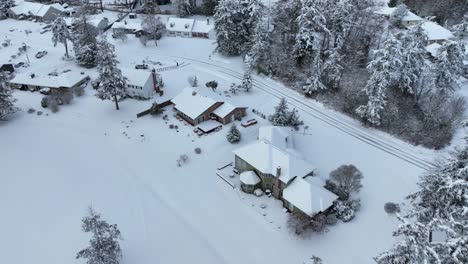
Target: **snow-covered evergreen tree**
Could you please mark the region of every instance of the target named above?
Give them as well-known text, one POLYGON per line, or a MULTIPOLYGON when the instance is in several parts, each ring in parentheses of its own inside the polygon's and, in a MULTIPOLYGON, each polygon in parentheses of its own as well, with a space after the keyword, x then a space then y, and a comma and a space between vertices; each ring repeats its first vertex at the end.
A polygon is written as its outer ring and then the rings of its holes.
POLYGON ((279 104, 275 107, 275 111, 273 115, 269 116, 269 119, 271 123, 275 126, 288 126, 289 124, 289 118, 290 112, 289 114, 287 102, 285 98, 281 98, 279 104))
POLYGON ((327 86, 324 85, 322 81, 322 61, 320 57, 320 51, 316 51, 315 54, 314 59, 311 65, 310 76, 307 78, 306 83, 303 87, 303 90, 304 94, 309 96, 315 93, 327 90, 327 86))
POLYGON ((16 100, 12 95, 12 91, 5 83, 5 78, 6 78, 3 73, 0 73, 0 120, 6 120, 8 116, 12 114, 18 110, 14 105, 14 103, 16 100))
POLYGON ((241 87, 247 92, 249 92, 252 88, 252 83, 251 68, 247 66, 243 76, 241 87))
POLYGON ((122 254, 119 242, 122 238, 117 225, 108 223, 104 220, 102 220, 100 214, 96 213, 92 208, 89 208, 89 215, 82 219, 82 230, 87 233, 91 233, 90 245, 86 248, 78 252, 76 258, 79 259, 86 259, 86 264, 119 264, 122 254))
POLYGON ((463 64, 464 54, 463 50, 461 46, 458 42, 448 42, 438 49, 438 53, 436 57, 435 67, 436 71, 436 85, 439 90, 443 92, 450 92, 455 90, 458 86, 457 81, 463 71, 463 64))
POLYGON ((296 127, 297 127, 303 124, 303 123, 300 119, 299 114, 298 116, 298 112, 295 108, 289 113, 288 118, 288 122, 289 126, 296 127))
POLYGON ((232 123, 232 124, 226 136, 228 142, 233 143, 238 143, 241 139, 241 134, 239 130, 237 128, 235 124, 236 123, 232 123))
POLYGON ((248 54, 251 60, 250 62, 252 66, 259 72, 268 74, 270 71, 271 50, 271 46, 272 40, 270 35, 268 21, 266 18, 263 18, 258 21, 253 38, 252 42, 253 44, 251 49, 248 54))
POLYGON ((202 6, 203 10, 203 13, 208 16, 213 16, 215 13, 215 9, 219 2, 219 0, 203 0, 202 6))
POLYGON ((322 0, 317 1, 313 0, 302 0, 302 4, 301 13, 297 20, 299 27, 299 31, 296 36, 296 42, 294 48, 296 57, 300 63, 306 58, 312 55, 313 50, 322 49, 322 44, 324 39, 329 32, 329 31, 326 27, 326 20, 322 13, 321 6, 322 0))
POLYGON ((59 42, 63 44, 65 48, 67 58, 69 57, 67 41, 71 39, 71 35, 68 29, 67 25, 65 21, 62 17, 58 17, 54 22, 52 25, 52 40, 54 44, 55 47, 59 42))
POLYGON ((394 12, 391 14, 390 19, 396 26, 402 27, 402 19, 406 16, 407 16, 409 11, 406 5, 404 4, 399 4, 396 8, 394 12))
POLYGON ((97 66, 97 55, 98 51, 97 42, 97 29, 92 25, 88 22, 88 18, 86 14, 83 13, 74 21, 75 25, 72 30, 72 38, 74 49, 75 54, 75 58, 79 65, 87 68, 91 68, 97 66))
POLYGON ((0 18, 5 17, 7 16, 8 12, 9 9, 14 6, 15 3, 14 0, 2 0, 0 3, 0 18))
POLYGON ((158 13, 161 11, 157 0, 144 0, 142 4, 143 8, 142 9, 143 13, 148 14, 153 14, 153 15, 158 13))
POLYGON ((337 88, 342 76, 343 69, 342 62, 343 57, 336 48, 334 48, 324 52, 325 58, 323 65, 322 75, 322 79, 325 85, 332 88, 337 88))
POLYGON ((191 0, 176 0, 175 2, 176 14, 180 17, 186 17, 192 15, 192 11, 193 7, 190 1, 191 0))
POLYGON ((115 104, 117 110, 119 110, 119 100, 127 95, 125 78, 122 75, 121 70, 117 67, 117 63, 116 56, 114 53, 114 46, 107 42, 104 37, 99 41, 98 62, 98 68, 100 85, 96 94, 97 97, 103 100, 112 100, 115 104))
POLYGON ((162 22, 160 18, 150 14, 151 15, 145 15, 142 22, 142 27, 145 32, 147 32, 147 38, 155 41, 155 45, 157 45, 157 41, 161 38, 165 30, 165 26, 163 22, 162 22))
POLYGON ((460 40, 465 40, 468 36, 468 13, 466 13, 463 18, 462 22, 461 23, 456 25, 453 27, 455 36, 460 40))

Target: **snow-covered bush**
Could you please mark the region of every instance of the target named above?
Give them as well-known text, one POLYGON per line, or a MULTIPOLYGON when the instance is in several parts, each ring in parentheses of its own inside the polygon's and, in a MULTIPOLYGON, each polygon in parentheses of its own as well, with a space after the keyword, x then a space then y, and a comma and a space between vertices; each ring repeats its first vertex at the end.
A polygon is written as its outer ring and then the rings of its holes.
POLYGON ((85 91, 83 86, 79 86, 75 88, 74 88, 73 92, 75 96, 79 97, 83 96, 85 91))
POLYGON ((301 212, 290 213, 288 217, 287 224, 290 231, 296 235, 305 238, 309 237, 313 233, 319 233, 327 231, 326 224, 326 216, 323 214, 319 214, 313 217, 311 217, 301 212))
POLYGON ((335 212, 337 218, 343 221, 344 222, 348 222, 352 220, 355 216, 356 212, 360 209, 361 203, 360 205, 360 200, 356 200, 344 201, 340 200, 336 201, 333 207, 333 211, 335 212))
POLYGON ((41 107, 46 108, 48 107, 48 104, 49 98, 46 96, 42 98, 41 101, 41 107))
POLYGON ((37 111, 35 109, 31 108, 29 108, 27 112, 29 114, 35 113, 37 111))
POLYGON ((321 258, 314 255, 311 257, 312 264, 323 264, 323 262, 321 258))
POLYGON ((37 111, 37 115, 40 116, 44 113, 41 111, 37 111))
POLYGON ((188 82, 191 87, 197 87, 198 85, 198 80, 196 75, 192 75, 194 76, 189 76, 188 78, 188 82))
POLYGON ((326 224, 332 226, 330 225, 335 225, 338 221, 338 219, 335 214, 330 214, 326 216, 326 224))
POLYGON ((396 203, 391 202, 387 202, 386 204, 385 202, 384 208, 385 212, 389 214, 394 214, 400 211, 400 208, 398 204, 396 203))
POLYGON ((73 99, 73 93, 71 92, 65 92, 59 96, 61 97, 59 98, 62 98, 63 103, 68 104, 70 104, 73 99))
POLYGON ((58 112, 59 110, 59 104, 55 98, 49 97, 48 104, 49 109, 54 113, 58 112))
POLYGON ((201 154, 202 151, 201 148, 198 147, 194 149, 194 152, 197 154, 201 154))
POLYGON ((189 158, 188 159, 188 155, 184 154, 183 154, 179 156, 179 159, 177 159, 177 166, 180 167, 184 164, 187 163, 189 158))
POLYGON ((231 93, 232 94, 237 94, 239 91, 241 87, 241 86, 235 83, 232 83, 229 90, 231 93))
POLYGON ((169 128, 172 129, 174 129, 174 125, 173 124, 169 124, 169 128))
POLYGON ((240 131, 239 131, 234 123, 233 123, 228 132, 226 136, 228 142, 233 143, 231 144, 238 143, 241 139, 241 135, 240 131))
POLYGON ((214 90, 218 87, 218 85, 217 81, 213 80, 214 81, 210 81, 205 84, 206 87, 209 88, 210 88, 214 90))
MULTIPOLYGON (((291 126, 295 128, 296 128, 301 125, 303 125, 303 121, 301 121, 299 117, 298 112, 295 108, 291 111, 288 110, 288 106, 287 102, 285 98, 281 98, 279 104, 275 107, 275 111, 273 115, 269 116, 269 121, 275 126, 291 126)), ((262 114, 258 112, 257 114, 259 114, 263 119, 263 114, 262 114)))

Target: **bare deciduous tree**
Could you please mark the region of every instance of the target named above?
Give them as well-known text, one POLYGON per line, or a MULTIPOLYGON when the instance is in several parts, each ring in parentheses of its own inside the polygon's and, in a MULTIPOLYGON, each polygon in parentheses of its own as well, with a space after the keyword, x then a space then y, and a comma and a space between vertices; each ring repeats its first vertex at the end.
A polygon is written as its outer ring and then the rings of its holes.
POLYGON ((361 181, 363 177, 362 173, 353 165, 343 165, 338 168, 330 173, 330 180, 336 184, 338 189, 348 195, 353 192, 358 192, 362 186, 361 181))

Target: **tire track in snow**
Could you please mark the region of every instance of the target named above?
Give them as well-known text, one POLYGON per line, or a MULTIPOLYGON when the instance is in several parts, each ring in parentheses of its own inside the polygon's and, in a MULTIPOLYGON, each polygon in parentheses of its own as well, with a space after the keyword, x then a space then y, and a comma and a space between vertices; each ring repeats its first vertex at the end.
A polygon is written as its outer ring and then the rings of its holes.
MULTIPOLYGON (((373 135, 366 131, 342 120, 337 117, 333 116, 318 108, 308 104, 297 98, 279 89, 274 88, 273 85, 278 86, 275 84, 268 83, 264 80, 260 80, 256 77, 253 77, 253 86, 278 98, 287 98, 290 104, 319 120, 326 123, 335 128, 363 142, 402 160, 427 171, 435 167, 435 164, 419 157, 407 151, 392 145, 392 143, 373 135)), ((242 80, 243 74, 228 68, 211 63, 186 57, 174 56, 170 56, 176 58, 188 60, 197 63, 210 67, 215 70, 239 80, 242 80)))

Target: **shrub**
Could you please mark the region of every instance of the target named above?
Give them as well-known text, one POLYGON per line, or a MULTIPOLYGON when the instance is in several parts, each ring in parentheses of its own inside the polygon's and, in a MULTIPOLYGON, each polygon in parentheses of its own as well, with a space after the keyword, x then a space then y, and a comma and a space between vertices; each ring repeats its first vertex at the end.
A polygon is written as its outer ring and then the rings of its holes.
POLYGON ((41 111, 37 111, 37 115, 40 116, 44 113, 41 111))
POLYGON ((393 214, 399 212, 400 210, 400 208, 398 204, 391 202, 387 202, 386 204, 385 202, 384 208, 385 212, 389 214, 393 214))
POLYGON ((27 112, 29 114, 35 113, 37 111, 35 109, 31 108, 29 108, 27 112))
POLYGON ((52 112, 55 113, 59 111, 59 105, 57 101, 58 100, 52 99, 47 103, 49 103, 49 107, 52 112))
POLYGON ((352 220, 355 216, 356 212, 360 209, 361 203, 360 205, 360 200, 356 200, 344 201, 338 200, 334 205, 333 210, 335 213, 337 218, 343 221, 344 222, 348 222, 352 220))
POLYGON ((65 92, 59 97, 62 99, 63 103, 68 104, 70 104, 73 99, 73 94, 70 90, 70 92, 65 92))
POLYGON ((362 186, 361 181, 363 177, 362 173, 353 165, 343 165, 338 168, 330 173, 330 179, 336 186, 339 191, 344 193, 348 196, 353 192, 358 192, 362 186))
POLYGON ((46 108, 48 107, 48 104, 49 98, 46 96, 42 98, 41 101, 41 107, 46 108))
POLYGON ((320 214, 313 217, 311 217, 301 212, 291 213, 287 221, 287 225, 289 229, 297 235, 304 238, 309 237, 313 233, 320 233, 326 231, 326 217, 324 214, 320 214))
POLYGON ((188 82, 191 87, 197 87, 198 85, 198 80, 196 75, 192 75, 194 76, 189 76, 188 78, 188 82))
POLYGON ((85 90, 83 86, 79 86, 77 87, 73 90, 73 91, 75 95, 75 96, 80 97, 84 95, 85 90))
POLYGON ((330 214, 326 216, 326 224, 331 226, 336 224, 338 221, 338 219, 335 214, 330 214))
POLYGON ((235 124, 233 123, 228 132, 226 136, 227 140, 232 144, 237 143, 241 140, 241 136, 240 132, 237 128, 235 124))
POLYGON ((174 127, 173 123, 172 125, 171 123, 169 126, 170 129, 173 129, 174 127))
POLYGON ((194 149, 195 153, 197 154, 201 154, 202 151, 201 148, 198 147, 194 149))

